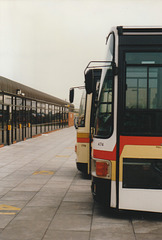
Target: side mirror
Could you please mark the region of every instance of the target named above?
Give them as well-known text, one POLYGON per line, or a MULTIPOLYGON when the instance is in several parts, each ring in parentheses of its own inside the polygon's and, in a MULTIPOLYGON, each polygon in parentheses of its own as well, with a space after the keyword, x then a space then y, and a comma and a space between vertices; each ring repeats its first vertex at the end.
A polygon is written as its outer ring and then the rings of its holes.
POLYGON ((71 88, 69 94, 69 99, 70 103, 73 103, 74 97, 74 88, 71 88))
POLYGON ((78 129, 78 117, 75 117, 74 119, 74 123, 75 129, 78 129))
POLYGON ((98 69, 100 68, 96 69, 91 69, 86 72, 85 77, 85 86, 87 94, 93 93, 95 91, 97 82, 99 82, 100 81, 102 69, 98 69))
POLYGON ((85 87, 87 94, 89 94, 93 92, 93 70, 91 69, 92 70, 88 70, 85 75, 85 87))

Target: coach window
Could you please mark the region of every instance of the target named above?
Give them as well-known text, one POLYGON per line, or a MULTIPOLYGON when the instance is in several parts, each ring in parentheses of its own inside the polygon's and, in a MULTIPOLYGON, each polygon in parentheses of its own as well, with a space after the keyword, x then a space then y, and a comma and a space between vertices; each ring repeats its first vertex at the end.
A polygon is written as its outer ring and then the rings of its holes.
POLYGON ((26 111, 27 119, 27 123, 31 123, 31 100, 26 100, 26 111))
POLYGON ((13 97, 12 106, 13 104, 12 111, 12 120, 13 124, 12 129, 13 136, 12 137, 12 141, 13 143, 16 139, 16 99, 17 98, 13 97))
POLYGON ((21 114, 20 114, 22 103, 22 99, 20 98, 16 98, 16 122, 17 128, 21 122, 21 114))
POLYGON ((123 118, 123 132, 136 135, 138 134, 151 135, 161 135, 162 131, 162 121, 161 123, 162 115, 162 97, 161 93, 162 89, 162 52, 126 52, 125 55, 126 70, 125 77, 126 88, 125 89, 125 106, 123 118))
POLYGON ((31 107, 31 100, 26 100, 26 106, 31 107))
POLYGON ((51 131, 52 117, 52 107, 49 103, 48 112, 49 127, 48 130, 51 131))
POLYGON ((42 131, 41 125, 42 121, 41 114, 41 103, 39 102, 37 102, 37 125, 38 123, 37 128, 37 134, 40 134, 42 131))
MULTIPOLYGON (((26 100, 26 122, 29 124, 30 122, 31 124, 31 100, 26 100)), ((28 126, 29 126, 29 125, 28 125, 28 126)))
POLYGON ((86 96, 86 91, 84 90, 82 94, 82 96, 80 104, 79 112, 78 125, 80 127, 84 127, 85 125, 85 118, 86 104, 87 94, 86 96))
POLYGON ((57 106, 55 106, 54 113, 54 118, 55 128, 58 128, 56 127, 57 125, 57 106))
POLYGON ((65 108, 65 125, 67 125, 68 119, 68 108, 65 108))
POLYGON ((52 126, 52 131, 54 128, 54 107, 56 106, 52 105, 52 120, 51 118, 52 126))
POLYGON ((48 108, 48 104, 46 104, 46 123, 50 122, 49 121, 49 115, 48 108))
POLYGON ((0 94, 0 103, 4 102, 3 101, 3 96, 4 95, 0 94))
POLYGON ((11 96, 7 95, 4 95, 4 104, 9 105, 11 105, 12 101, 12 100, 11 96))
POLYGON ((40 124, 42 123, 41 116, 41 103, 39 102, 37 102, 37 123, 40 124))
POLYGON ((107 72, 106 72, 103 84, 101 91, 98 107, 96 115, 96 123, 95 121, 96 129, 95 135, 96 133, 96 135, 104 138, 109 137, 112 135, 113 129, 113 87, 113 74, 111 66, 107 69, 107 72))
POLYGON ((0 144, 2 144, 2 104, 0 104, 0 144))
POLYGON ((64 107, 62 107, 62 126, 64 126, 64 107))
POLYGON ((49 121, 51 124, 52 120, 52 107, 53 106, 49 105, 49 121))
POLYGON ((55 116, 56 124, 57 128, 56 126, 57 129, 59 125, 59 107, 57 105, 55 108, 55 116))
POLYGON ((45 123, 45 105, 46 104, 42 103, 42 111, 41 109, 42 117, 42 123, 45 123))
POLYGON ((2 107, 3 99, 3 95, 0 94, 0 146, 2 143, 2 115, 3 117, 2 112, 2 107))
POLYGON ((36 101, 32 101, 32 123, 36 124, 36 101))
POLYGON ((17 117, 16 110, 17 112, 16 107, 16 97, 13 97, 13 142, 15 137, 15 141, 17 138, 17 127, 16 129, 17 125, 17 117))
POLYGON ((16 105, 21 106, 22 106, 22 98, 16 98, 16 105))

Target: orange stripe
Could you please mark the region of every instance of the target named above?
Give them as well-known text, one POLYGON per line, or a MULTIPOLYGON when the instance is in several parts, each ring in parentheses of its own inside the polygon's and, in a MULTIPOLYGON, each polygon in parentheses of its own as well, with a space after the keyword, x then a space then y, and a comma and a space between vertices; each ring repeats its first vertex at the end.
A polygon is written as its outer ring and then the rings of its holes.
POLYGON ((125 145, 142 145, 157 146, 155 145, 161 146, 162 144, 162 137, 148 137, 132 136, 120 136, 120 156, 125 145))
POLYGON ((77 138, 77 142, 80 143, 89 143, 90 141, 90 139, 88 138, 77 138))
POLYGON ((36 138, 37 137, 42 136, 42 134, 36 134, 38 135, 33 135, 32 138, 36 138))

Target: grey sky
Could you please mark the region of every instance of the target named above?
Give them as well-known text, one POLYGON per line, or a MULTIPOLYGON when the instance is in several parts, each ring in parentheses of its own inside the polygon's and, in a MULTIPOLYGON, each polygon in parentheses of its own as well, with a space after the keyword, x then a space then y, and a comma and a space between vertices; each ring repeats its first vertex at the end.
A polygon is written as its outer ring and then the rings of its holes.
MULTIPOLYGON (((87 0, 0 0, 0 75, 11 79, 60 98, 68 100, 69 87, 83 85, 84 81, 83 71, 90 60, 104 60, 106 52, 105 44, 105 40, 110 28, 116 25, 127 25, 162 26, 162 0, 151 0, 87 0)), ((75 105, 79 106, 80 95, 79 90, 75 92, 75 105)))

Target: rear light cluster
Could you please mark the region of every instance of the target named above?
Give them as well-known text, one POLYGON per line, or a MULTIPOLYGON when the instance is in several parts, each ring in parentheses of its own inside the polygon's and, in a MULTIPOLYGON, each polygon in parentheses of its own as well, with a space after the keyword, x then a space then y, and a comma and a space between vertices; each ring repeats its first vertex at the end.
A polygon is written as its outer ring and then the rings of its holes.
POLYGON ((97 161, 96 162, 96 175, 100 177, 106 177, 110 178, 110 174, 111 170, 110 166, 110 162, 106 161, 107 162, 97 161))

